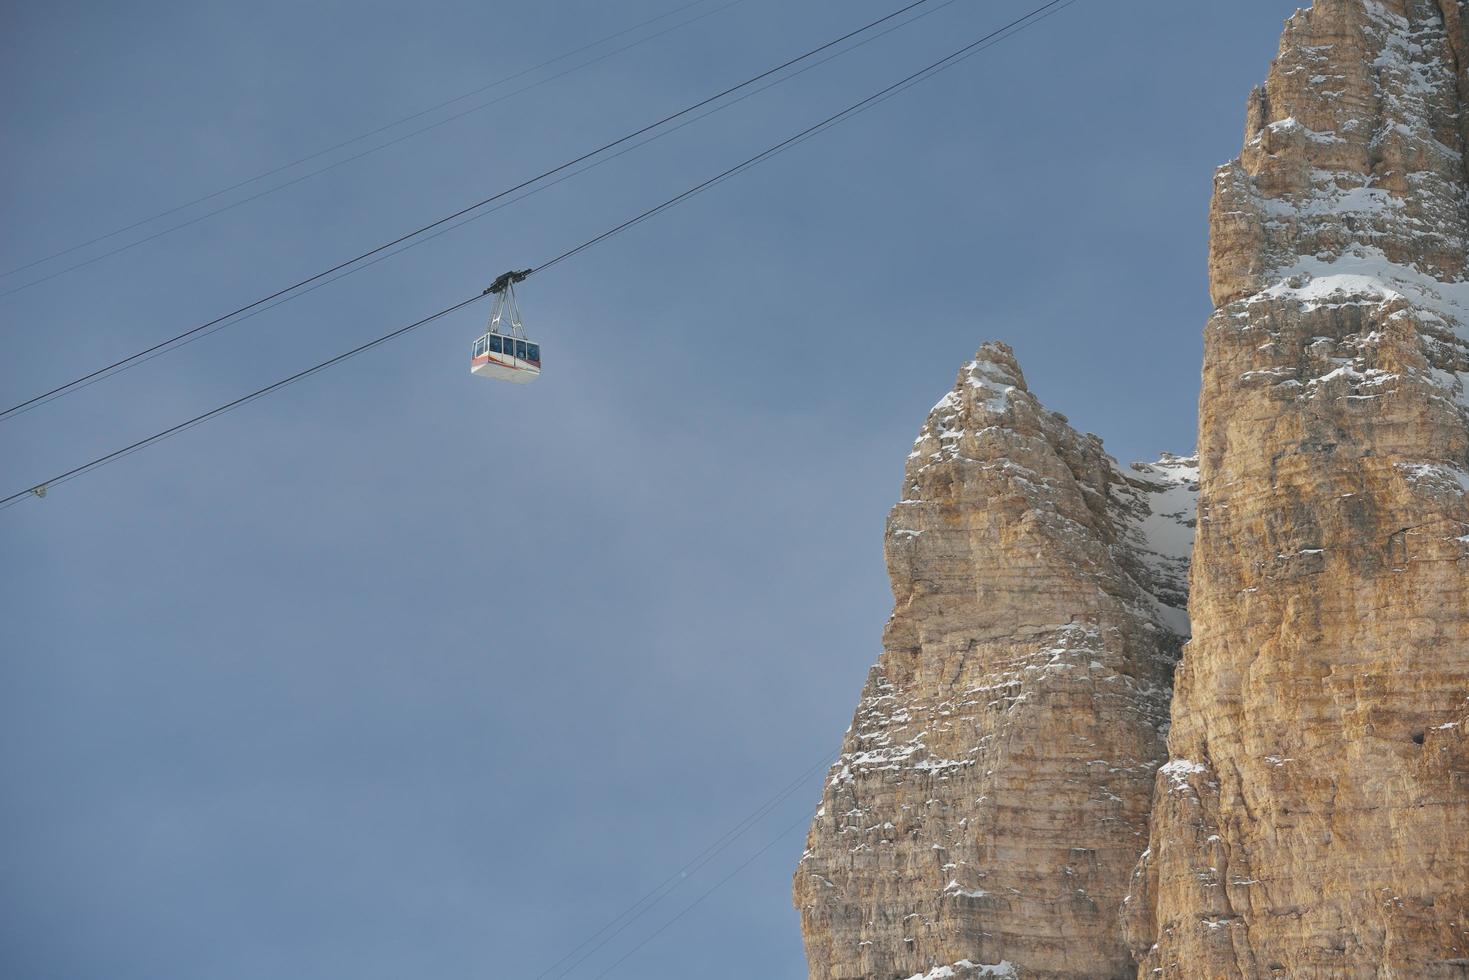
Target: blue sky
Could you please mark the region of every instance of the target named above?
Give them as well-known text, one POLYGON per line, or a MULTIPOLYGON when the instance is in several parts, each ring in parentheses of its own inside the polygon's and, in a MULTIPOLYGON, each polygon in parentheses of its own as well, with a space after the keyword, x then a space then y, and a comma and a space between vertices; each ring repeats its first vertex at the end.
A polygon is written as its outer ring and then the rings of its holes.
MULTIPOLYGON (((1206 216, 1213 167, 1238 152, 1248 89, 1262 79, 1291 3, 1081 2, 1038 27, 709 193, 525 283, 521 308, 547 359, 544 378, 526 389, 471 378, 466 359, 486 311, 481 306, 0 514, 6 580, 0 594, 0 966, 13 978, 534 977, 837 747, 890 611, 880 536, 913 435, 969 354, 988 338, 1012 343, 1038 395, 1125 460, 1192 447, 1206 290, 1206 216)), ((676 1, 66 3, 4 5, 3 267, 12 267, 344 139, 677 6, 676 1)), ((558 163, 898 7, 892 0, 743 1, 681 30, 268 197, 0 300, 6 405, 178 332, 558 163)), ((960 0, 911 26, 572 181, 119 377, 0 425, 7 494, 472 294, 504 269, 538 264, 1020 15, 1032 0, 960 0)), ((567 977, 803 977, 789 884, 803 830, 778 836, 815 806, 820 777, 812 774, 792 796, 567 977), (616 961, 766 845, 769 849, 618 966, 616 961)))

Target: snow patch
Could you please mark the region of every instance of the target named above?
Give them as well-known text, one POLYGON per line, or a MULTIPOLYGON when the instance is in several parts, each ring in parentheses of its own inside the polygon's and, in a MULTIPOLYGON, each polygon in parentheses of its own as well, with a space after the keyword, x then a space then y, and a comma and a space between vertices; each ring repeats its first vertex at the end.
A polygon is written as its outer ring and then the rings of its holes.
POLYGON ((1007 960, 1003 960, 998 964, 987 965, 974 963, 968 959, 958 961, 952 965, 937 967, 924 974, 915 974, 907 980, 948 980, 952 978, 991 977, 1018 980, 1019 975, 1015 966, 1007 960))
POLYGON ((976 899, 988 896, 990 893, 981 889, 969 890, 964 889, 956 880, 951 880, 945 887, 941 894, 950 897, 962 897, 976 899))
POLYGON ((1174 790, 1185 790, 1189 788, 1188 777, 1208 771, 1208 767, 1200 763, 1186 759, 1175 759, 1160 767, 1159 774, 1166 776, 1170 781, 1174 790))
POLYGON ((1464 493, 1469 492, 1469 474, 1459 467, 1441 463, 1397 463, 1394 468, 1402 473, 1410 484, 1416 488, 1431 491, 1464 493))
POLYGON ((1281 281, 1251 298, 1249 303, 1272 298, 1298 301, 1307 310, 1359 304, 1365 301, 1383 304, 1403 299, 1414 307, 1438 315, 1458 336, 1465 337, 1464 325, 1469 323, 1469 282, 1443 282, 1412 267, 1393 262, 1377 247, 1357 246, 1350 252, 1329 261, 1310 256, 1299 257, 1294 264, 1277 272, 1281 281))
POLYGON ((1133 504, 1124 509, 1121 522, 1124 537, 1142 567, 1139 581, 1150 600, 1150 611, 1155 619, 1176 635, 1187 637, 1191 632, 1186 606, 1189 568, 1196 527, 1199 468, 1197 458, 1165 455, 1153 464, 1133 463, 1131 478, 1119 472, 1123 485, 1133 498, 1133 504), (1138 488, 1139 477, 1144 488, 1138 488))

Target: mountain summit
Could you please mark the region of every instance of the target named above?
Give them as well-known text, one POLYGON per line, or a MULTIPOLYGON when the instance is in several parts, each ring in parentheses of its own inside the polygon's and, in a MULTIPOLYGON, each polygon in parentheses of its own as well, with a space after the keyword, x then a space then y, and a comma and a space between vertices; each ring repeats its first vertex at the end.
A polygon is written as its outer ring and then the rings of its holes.
POLYGON ((1154 772, 1163 759, 1170 676, 1186 631, 1186 565, 1193 515, 1194 461, 1171 457, 1124 472, 1106 455, 1097 437, 1080 434, 1032 395, 1008 346, 985 345, 928 417, 908 458, 901 500, 889 516, 885 550, 896 605, 840 757, 832 769, 795 881, 812 978, 905 977, 943 968, 941 976, 992 975, 1023 963, 1025 977, 1128 976, 1132 964, 1116 915, 1146 835, 1154 772))

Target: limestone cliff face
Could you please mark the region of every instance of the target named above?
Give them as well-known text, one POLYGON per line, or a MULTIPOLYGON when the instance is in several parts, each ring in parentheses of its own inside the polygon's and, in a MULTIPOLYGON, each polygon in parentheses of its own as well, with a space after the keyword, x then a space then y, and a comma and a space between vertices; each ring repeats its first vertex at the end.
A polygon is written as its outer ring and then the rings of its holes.
POLYGON ((1149 847, 1127 905, 1127 922, 1143 977, 1435 978, 1469 976, 1469 439, 1464 384, 1469 375, 1469 286, 1466 282, 1469 5, 1459 0, 1321 0, 1291 18, 1267 83, 1249 99, 1245 152, 1217 174, 1212 220, 1211 279, 1217 310, 1208 326, 1200 408, 1201 498, 1190 602, 1193 634, 1177 674, 1169 763, 1159 771, 1149 847))
POLYGON ((990 344, 962 370, 956 387, 932 411, 907 462, 902 498, 887 521, 886 554, 896 605, 840 757, 831 772, 793 884, 813 980, 928 977, 1123 978, 1135 972, 1117 917, 1133 865, 1144 846, 1154 772, 1163 759, 1170 677, 1188 621, 1182 612, 1193 515, 1194 461, 1171 458, 1123 473, 1092 435, 1080 435, 1032 396, 1008 347, 990 344))

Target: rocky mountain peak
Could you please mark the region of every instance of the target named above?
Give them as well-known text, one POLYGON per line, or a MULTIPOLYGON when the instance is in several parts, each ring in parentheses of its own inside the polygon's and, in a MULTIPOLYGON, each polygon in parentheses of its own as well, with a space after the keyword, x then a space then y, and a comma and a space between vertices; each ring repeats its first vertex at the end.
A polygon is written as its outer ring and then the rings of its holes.
POLYGON ((1295 277, 1314 277, 1336 261, 1349 260, 1342 273, 1386 278, 1463 280, 1469 220, 1465 197, 1465 119, 1461 109, 1466 80, 1458 55, 1466 46, 1458 0, 1325 0, 1289 19, 1270 77, 1248 100, 1246 143, 1240 157, 1218 171, 1211 227, 1211 281, 1215 301, 1220 307, 1295 277))
POLYGON ((1209 266, 1217 309, 1207 328, 1200 412, 1201 494, 1190 603, 1193 636, 1176 675, 1168 763, 1158 774, 1150 843, 1128 906, 1130 936, 1147 977, 1237 976, 1448 977, 1469 961, 1469 749, 1462 734, 1469 698, 1469 469, 1463 374, 1469 367, 1466 239, 1464 5, 1456 0, 1322 0, 1291 18, 1265 85, 1249 98, 1246 146, 1216 178, 1209 266))
POLYGON ((1194 475, 1189 463, 1174 456, 1125 471, 1107 456, 1098 437, 1080 434, 1030 393, 1011 348, 988 343, 960 371, 955 385, 930 411, 907 462, 902 497, 887 521, 886 554, 896 605, 840 757, 833 768, 795 880, 812 978, 1014 975, 1044 978, 1126 976, 1132 966, 1117 917, 1136 853, 1143 843, 1153 773, 1163 757, 1168 681, 1186 623, 1186 542, 1192 535, 1194 475))

